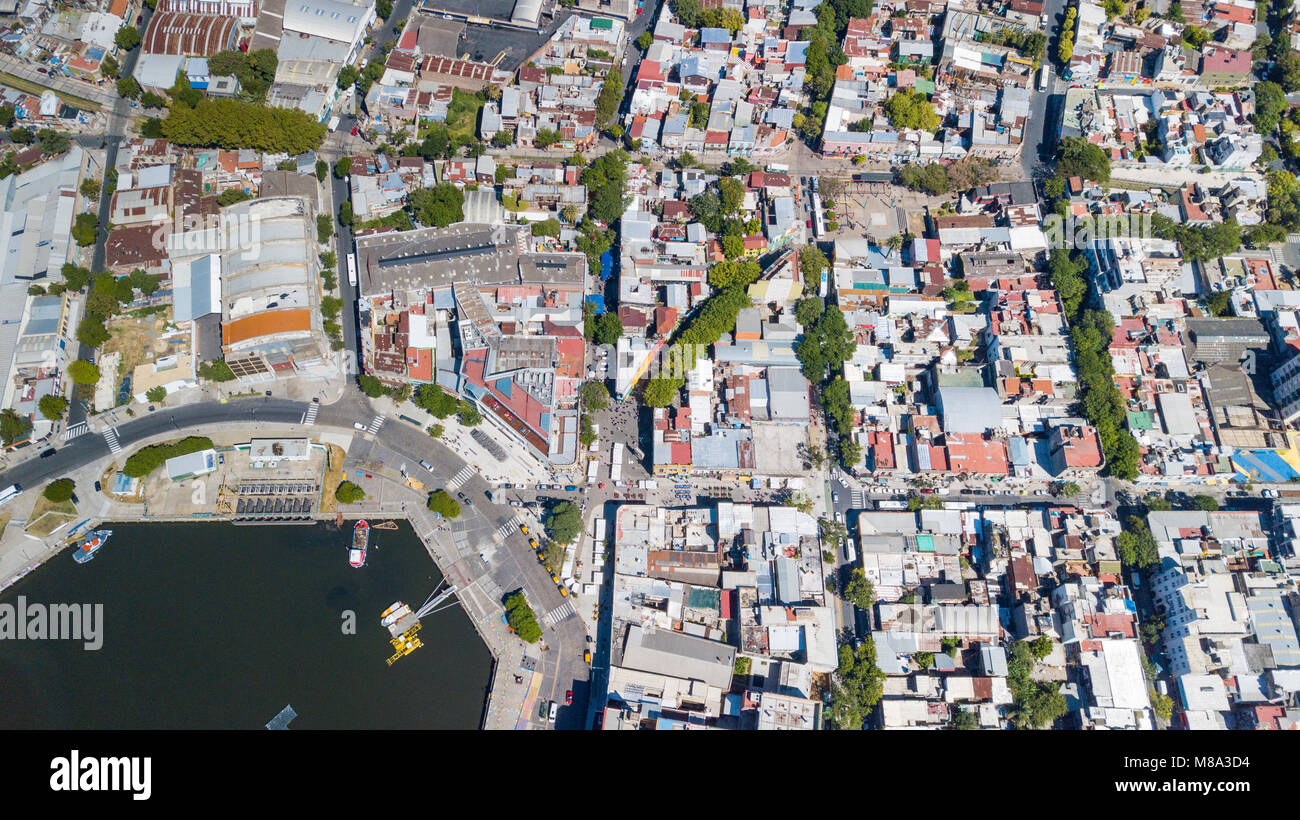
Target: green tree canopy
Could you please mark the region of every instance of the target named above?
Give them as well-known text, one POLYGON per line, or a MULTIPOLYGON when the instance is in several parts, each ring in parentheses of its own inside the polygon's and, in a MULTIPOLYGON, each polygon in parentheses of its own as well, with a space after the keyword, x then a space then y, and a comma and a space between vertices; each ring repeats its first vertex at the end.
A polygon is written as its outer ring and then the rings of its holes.
POLYGON ((75 482, 70 478, 61 478, 51 482, 44 488, 43 495, 47 500, 55 503, 59 503, 70 500, 75 492, 75 482))
POLYGON ((551 540, 561 544, 568 544, 573 543, 581 532, 583 527, 583 522, 580 509, 570 501, 560 501, 552 506, 546 513, 542 522, 551 540))
POLYGON ((345 480, 340 483, 335 492, 335 498, 339 503, 350 504, 366 499, 366 494, 360 486, 350 481, 345 480))
POLYGON ((431 511, 440 515, 447 519, 455 519, 460 515, 461 509, 459 503, 444 490, 437 490, 430 494, 427 506, 431 511))
POLYGON ((464 198, 460 188, 453 184, 444 182, 436 185, 432 188, 419 189, 410 194, 408 200, 416 219, 423 225, 441 228, 464 220, 463 206, 464 198))

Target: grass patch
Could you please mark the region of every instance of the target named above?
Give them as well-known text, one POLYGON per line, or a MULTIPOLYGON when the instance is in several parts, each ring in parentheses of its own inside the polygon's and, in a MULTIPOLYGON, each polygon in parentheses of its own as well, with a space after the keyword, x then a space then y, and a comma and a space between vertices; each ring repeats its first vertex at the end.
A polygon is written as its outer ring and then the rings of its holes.
POLYGON ((97 103, 52 88, 48 88, 39 84, 4 72, 0 72, 0 83, 7 86, 39 96, 48 90, 54 91, 59 98, 71 106, 92 111, 101 111, 101 106, 97 103))
POLYGON ((25 528, 27 532, 40 538, 47 537, 62 525, 71 522, 77 515, 77 507, 71 500, 55 503, 39 496, 25 528))
POLYGON ((346 453, 340 446, 332 444, 327 447, 326 462, 326 470, 322 483, 322 493, 320 501, 320 509, 322 513, 335 513, 338 508, 338 503, 335 497, 335 493, 338 487, 346 477, 346 472, 343 467, 346 453))
POLYGON ((468 93, 457 89, 453 89, 453 97, 448 109, 446 124, 453 143, 458 139, 468 142, 477 142, 477 126, 479 113, 485 104, 485 100, 480 98, 475 94, 468 93))

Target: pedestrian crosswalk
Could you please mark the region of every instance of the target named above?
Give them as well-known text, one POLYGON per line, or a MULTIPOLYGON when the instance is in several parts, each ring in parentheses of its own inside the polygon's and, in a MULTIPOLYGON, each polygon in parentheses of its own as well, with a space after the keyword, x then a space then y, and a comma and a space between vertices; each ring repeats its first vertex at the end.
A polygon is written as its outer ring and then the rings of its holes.
POLYGON ((83 421, 69 427, 63 432, 61 437, 65 441, 73 439, 90 432, 87 423, 83 421))
POLYGON ((562 604, 546 614, 543 619, 547 626, 553 626, 560 621, 577 613, 570 600, 565 600, 562 604))
POLYGON ((865 506, 865 493, 861 490, 852 490, 851 494, 852 500, 852 507, 857 508, 861 508, 865 506))
POLYGON ((372 435, 376 434, 385 422, 385 416, 382 414, 377 414, 372 420, 367 431, 372 435))
POLYGON ((320 406, 317 402, 311 402, 303 418, 302 423, 305 426, 313 426, 320 406))
POLYGON ((462 469, 446 484, 446 489, 453 490, 457 488, 468 480, 473 475, 474 471, 472 466, 467 465, 462 469))
POLYGON ((118 441, 115 431, 115 428, 109 427, 104 431, 103 435, 111 453, 117 454, 122 448, 118 441))
POLYGON ((517 518, 512 518, 511 520, 497 528, 495 532, 496 540, 500 541, 519 529, 520 523, 517 518))

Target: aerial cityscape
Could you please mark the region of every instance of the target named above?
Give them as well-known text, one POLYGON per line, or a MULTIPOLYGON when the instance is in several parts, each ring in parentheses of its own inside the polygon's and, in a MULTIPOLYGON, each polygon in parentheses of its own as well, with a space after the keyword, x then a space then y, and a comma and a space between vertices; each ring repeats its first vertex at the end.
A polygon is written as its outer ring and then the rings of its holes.
POLYGON ((1300 16, 1284 0, 0 0, 0 728, 967 730, 1269 730, 1300 729, 1300 16))

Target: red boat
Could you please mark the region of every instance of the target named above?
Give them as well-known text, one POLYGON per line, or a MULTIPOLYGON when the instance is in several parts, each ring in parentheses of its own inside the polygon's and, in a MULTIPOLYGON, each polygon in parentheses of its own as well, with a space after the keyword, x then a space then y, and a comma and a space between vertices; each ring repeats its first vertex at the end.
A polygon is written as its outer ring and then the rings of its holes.
POLYGON ((349 554, 349 562, 352 567, 360 568, 365 564, 370 526, 366 520, 362 519, 355 523, 352 545, 349 554))

